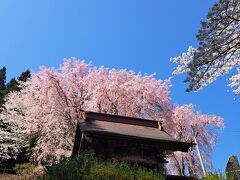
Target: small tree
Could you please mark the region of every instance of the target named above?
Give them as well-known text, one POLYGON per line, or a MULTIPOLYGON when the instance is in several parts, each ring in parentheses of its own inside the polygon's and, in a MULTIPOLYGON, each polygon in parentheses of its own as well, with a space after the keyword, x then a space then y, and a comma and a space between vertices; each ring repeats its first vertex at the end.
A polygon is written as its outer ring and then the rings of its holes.
POLYGON ((7 112, 5 107, 3 103, 5 102, 7 94, 11 92, 16 92, 21 90, 20 83, 23 82, 28 81, 26 80, 30 78, 30 71, 28 70, 22 73, 17 79, 17 80, 14 78, 8 82, 5 86, 6 80, 6 69, 5 67, 1 69, 0 70, 0 98, 1 96, 0 103, 0 138, 0 163, 3 163, 10 160, 15 159, 17 158, 18 154, 21 150, 21 148, 25 145, 26 141, 26 135, 24 129, 23 122, 24 124, 23 112, 19 109, 12 109, 13 113, 7 112))
POLYGON ((18 119, 22 116, 18 116, 11 114, 10 114, 4 110, 0 113, 0 160, 0 164, 10 159, 16 159, 18 154, 19 153, 21 148, 24 144, 25 140, 25 133, 24 129, 22 125, 23 121, 22 120, 24 119, 18 119))
POLYGON ((226 167, 226 171, 225 169, 227 177, 230 180, 240 180, 240 167, 237 156, 231 156, 228 161, 226 167))

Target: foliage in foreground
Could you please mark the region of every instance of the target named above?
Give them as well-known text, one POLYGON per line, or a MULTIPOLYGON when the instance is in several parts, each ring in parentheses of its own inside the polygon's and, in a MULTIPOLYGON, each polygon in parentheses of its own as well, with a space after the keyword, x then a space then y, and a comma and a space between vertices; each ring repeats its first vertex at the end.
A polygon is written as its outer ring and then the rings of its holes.
POLYGON ((43 167, 36 164, 28 163, 25 163, 21 164, 16 164, 14 168, 15 172, 16 171, 17 174, 18 175, 11 179, 22 180, 35 180, 39 178, 37 177, 41 177, 44 173, 44 169, 43 167))
POLYGON ((118 162, 106 163, 98 161, 91 154, 87 154, 82 156, 71 159, 64 159, 57 164, 50 167, 47 171, 45 175, 39 179, 46 180, 73 180, 71 179, 80 180, 96 180, 94 179, 103 180, 159 180, 166 179, 155 172, 151 170, 147 170, 146 168, 135 165, 131 166, 130 164, 122 162, 118 162))
POLYGON ((216 172, 211 173, 213 172, 208 173, 207 176, 202 178, 202 180, 226 180, 227 179, 225 175, 223 173, 219 172, 214 171, 216 172))

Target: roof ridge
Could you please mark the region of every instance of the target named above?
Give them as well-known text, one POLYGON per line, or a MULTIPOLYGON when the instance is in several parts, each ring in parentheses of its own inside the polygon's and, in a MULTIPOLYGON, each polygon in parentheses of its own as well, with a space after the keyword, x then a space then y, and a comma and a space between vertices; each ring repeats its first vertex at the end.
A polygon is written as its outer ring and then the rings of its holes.
POLYGON ((159 124, 157 123, 160 121, 146 119, 131 117, 127 116, 115 115, 102 113, 94 112, 87 111, 86 113, 85 111, 85 120, 88 121, 94 120, 103 121, 118 123, 134 125, 141 126, 156 128, 159 128, 159 124))

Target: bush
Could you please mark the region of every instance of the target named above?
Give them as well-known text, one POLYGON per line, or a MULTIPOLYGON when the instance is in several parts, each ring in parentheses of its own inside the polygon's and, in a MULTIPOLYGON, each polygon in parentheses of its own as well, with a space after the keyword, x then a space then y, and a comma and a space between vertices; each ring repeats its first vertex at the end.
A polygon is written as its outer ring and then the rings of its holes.
POLYGON ((223 173, 219 172, 214 171, 216 172, 213 173, 211 172, 207 174, 207 176, 202 178, 202 180, 226 180, 227 179, 225 175, 223 173))
POLYGON ((136 165, 134 166, 129 165, 128 163, 120 162, 116 162, 112 163, 95 163, 90 172, 90 179, 95 180, 93 179, 106 180, 118 179, 121 180, 137 180, 135 179, 142 180, 157 180, 164 179, 164 178, 155 172, 151 170, 147 170, 147 169, 136 165))
POLYGON ((49 180, 105 180, 161 180, 165 178, 155 172, 142 167, 136 165, 132 166, 128 163, 120 162, 106 163, 97 161, 92 154, 87 154, 71 159, 64 159, 59 163, 48 168, 47 173, 40 179, 49 180))
POLYGON ((15 170, 19 176, 19 179, 30 180, 34 180, 43 175, 44 173, 44 168, 35 164, 27 163, 23 164, 16 164, 14 170, 15 168, 15 170))
POLYGON ((89 174, 91 168, 95 162, 95 158, 90 154, 85 154, 85 155, 71 159, 64 158, 57 164, 53 165, 50 167, 48 169, 46 173, 41 179, 52 180, 75 180, 80 179, 80 180, 85 178, 85 176, 89 174))
POLYGON ((36 170, 37 165, 29 163, 24 163, 26 164, 16 164, 14 170, 15 168, 15 171, 19 174, 28 174, 33 172, 34 170, 35 168, 36 170))

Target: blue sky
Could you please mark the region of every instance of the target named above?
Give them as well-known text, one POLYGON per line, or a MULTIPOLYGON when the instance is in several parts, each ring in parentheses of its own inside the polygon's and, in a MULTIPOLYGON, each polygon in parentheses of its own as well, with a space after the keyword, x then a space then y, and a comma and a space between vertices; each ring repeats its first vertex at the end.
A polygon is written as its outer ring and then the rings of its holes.
MULTIPOLYGON (((92 63, 97 66, 104 66, 118 69, 122 68, 144 73, 157 73, 157 78, 164 79, 168 78, 176 65, 169 62, 169 58, 177 56, 186 51, 189 45, 197 46, 197 42, 195 36, 200 25, 200 20, 205 17, 209 9, 216 0, 186 0, 182 1, 176 0, 167 1, 153 0, 94 0, 79 1, 48 0, 30 1, 24 0, 20 1, 4 0, 0 3, 0 66, 6 66, 8 71, 8 77, 16 76, 26 69, 31 69, 37 72, 39 65, 52 66, 57 66, 62 63, 63 58, 74 56, 92 63)), ((240 122, 239 99, 233 100, 234 97, 232 93, 226 86, 225 76, 221 78, 213 84, 198 93, 186 93, 185 90, 187 86, 183 81, 185 75, 174 77, 172 81, 171 95, 174 102, 181 104, 192 103, 196 105, 198 110, 203 113, 221 115, 225 120, 226 127, 220 137, 213 155, 214 168, 224 170, 228 157, 233 154, 240 156, 240 122)))

